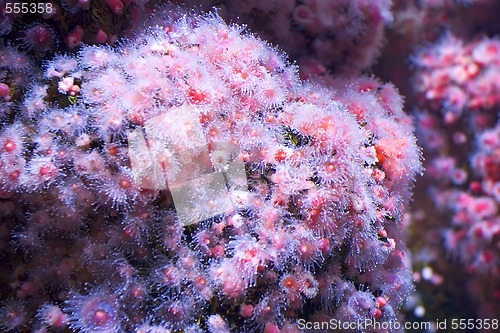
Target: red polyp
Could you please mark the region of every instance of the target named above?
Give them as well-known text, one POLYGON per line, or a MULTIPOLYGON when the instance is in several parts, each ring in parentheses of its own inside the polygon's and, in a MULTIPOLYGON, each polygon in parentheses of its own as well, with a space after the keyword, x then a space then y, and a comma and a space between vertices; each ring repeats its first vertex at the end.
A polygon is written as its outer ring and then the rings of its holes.
POLYGON ((107 324, 110 320, 111 319, 109 315, 105 311, 101 310, 97 310, 94 314, 94 316, 93 320, 96 325, 102 326, 107 324))
POLYGON ((107 6, 113 14, 117 15, 121 15, 123 13, 123 9, 124 5, 120 0, 105 0, 105 2, 107 6))
POLYGON ((54 172, 53 168, 49 166, 42 166, 41 168, 40 166, 39 172, 38 172, 40 176, 49 176, 53 174, 54 172))
POLYGON ((206 95, 201 91, 197 89, 190 89, 188 92, 188 96, 191 101, 195 103, 199 103, 203 102, 206 98, 206 95))
POLYGON ((118 323, 115 309, 113 304, 107 300, 100 297, 96 297, 90 300, 85 304, 81 312, 82 317, 82 321, 86 329, 98 331, 101 329, 110 329, 118 327, 118 323))
POLYGON ((16 148, 16 144, 10 139, 7 139, 4 144, 3 147, 5 151, 5 152, 9 153, 13 152, 16 148))

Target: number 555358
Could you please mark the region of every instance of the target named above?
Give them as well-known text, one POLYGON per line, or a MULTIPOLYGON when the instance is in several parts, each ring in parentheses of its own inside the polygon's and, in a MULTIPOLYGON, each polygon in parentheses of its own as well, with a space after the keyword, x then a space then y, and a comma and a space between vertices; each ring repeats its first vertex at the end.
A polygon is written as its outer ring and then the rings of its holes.
POLYGON ((52 13, 52 3, 28 3, 10 2, 6 2, 4 12, 8 14, 12 13, 16 14, 23 13, 23 14, 30 13, 34 14, 35 13, 43 14, 44 13, 52 13))

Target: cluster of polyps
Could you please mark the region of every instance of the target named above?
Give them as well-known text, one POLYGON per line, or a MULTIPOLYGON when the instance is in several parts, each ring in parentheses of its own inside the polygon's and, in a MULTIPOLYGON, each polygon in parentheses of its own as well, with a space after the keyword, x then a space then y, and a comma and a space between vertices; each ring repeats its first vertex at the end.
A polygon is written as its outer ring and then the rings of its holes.
MULTIPOLYGON (((200 17, 185 15, 167 22, 114 50, 106 47, 85 47, 78 57, 60 57, 49 63, 46 74, 51 83, 43 102, 52 106, 25 115, 1 130, 2 156, 20 150, 19 177, 3 182, 4 197, 16 204, 10 226, 20 249, 33 257, 15 278, 35 284, 26 313, 47 302, 60 303, 71 327, 86 332, 129 331, 150 326, 196 332, 208 327, 234 327, 276 330, 292 327, 298 316, 328 316, 348 320, 375 319, 390 322, 411 288, 408 262, 399 229, 415 172, 420 171, 420 158, 408 116, 403 113, 401 99, 393 87, 365 77, 349 82, 334 81, 318 84, 299 81, 294 67, 269 45, 212 15, 200 17), (82 288, 86 281, 99 287, 89 289, 82 288), (381 306, 375 302, 376 296, 388 301, 381 306), (77 288, 68 294, 56 291, 77 288)), ((13 167, 3 158, 0 170, 6 175, 13 167)), ((12 266, 22 265, 15 258, 12 246, 12 266)))
POLYGON ((497 184, 500 178, 497 153, 500 144, 497 121, 496 108, 500 103, 498 95, 498 82, 500 78, 500 42, 496 39, 483 38, 474 42, 468 43, 448 34, 437 45, 422 50, 415 59, 419 69, 417 79, 416 89, 421 95, 422 100, 431 112, 420 114, 418 125, 425 144, 429 144, 429 152, 439 152, 430 161, 429 175, 442 180, 440 191, 436 192, 438 204, 447 207, 453 215, 451 228, 445 233, 447 248, 462 259, 470 271, 499 274, 498 252, 495 248, 495 238, 500 228, 496 218, 496 206, 498 201, 497 184), (453 149, 449 144, 465 147, 471 141, 473 149, 453 149), (457 161, 469 160, 469 165, 458 166, 457 161), (438 128, 450 128, 450 131, 438 130, 438 128))
MULTIPOLYGON (((423 49, 415 58, 415 62, 419 68, 416 87, 422 98, 435 109, 442 107, 441 111, 444 115, 444 122, 451 125, 458 121, 464 112, 491 109, 500 103, 500 98, 497 93, 500 68, 500 41, 496 39, 486 38, 470 43, 465 43, 453 35, 447 35, 434 47, 423 49)), ((484 120, 476 116, 477 126, 482 127, 484 120)))
POLYGON ((447 34, 438 44, 421 50, 414 59, 418 68, 415 88, 421 100, 421 106, 426 109, 418 117, 417 127, 427 152, 428 174, 433 183, 432 190, 434 201, 441 215, 436 220, 436 228, 440 228, 446 249, 471 276, 471 296, 481 295, 481 317, 496 312, 500 291, 498 284, 490 283, 490 276, 498 276, 500 272, 500 255, 498 244, 500 233, 500 220, 498 214, 498 205, 500 201, 500 134, 498 120, 500 69, 500 43, 498 38, 482 38, 469 42, 447 34))
POLYGON ((322 0, 308 0, 302 1, 292 0, 246 1, 242 0, 220 1, 209 0, 199 1, 193 1, 187 0, 187 4, 203 5, 206 9, 214 6, 220 8, 221 15, 226 19, 244 23, 261 36, 270 41, 277 44, 293 58, 297 60, 300 66, 300 77, 305 78, 317 75, 323 75, 327 72, 357 74, 371 66, 375 60, 383 43, 384 28, 392 22, 391 0, 372 1, 360 0, 340 0, 336 1, 322 0))

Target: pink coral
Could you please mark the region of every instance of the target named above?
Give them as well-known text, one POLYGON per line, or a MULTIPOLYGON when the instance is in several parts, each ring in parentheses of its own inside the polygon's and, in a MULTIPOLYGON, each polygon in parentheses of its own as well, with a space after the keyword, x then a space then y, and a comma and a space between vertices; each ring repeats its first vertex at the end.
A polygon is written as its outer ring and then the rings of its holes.
MULTIPOLYGON (((333 1, 323 0, 309 0, 305 1, 287 0, 259 1, 215 1, 209 0, 201 3, 207 8, 214 5, 221 8, 221 14, 224 18, 248 24, 250 28, 265 38, 277 44, 299 63, 302 78, 324 73, 317 69, 322 67, 336 73, 349 74, 357 74, 371 66, 375 60, 383 43, 383 37, 384 27, 392 22, 391 1, 387 0, 380 1, 350 0, 333 1), (312 62, 317 65, 311 67, 312 62)), ((187 1, 190 5, 194 1, 187 1)))
POLYGON ((464 271, 470 274, 471 295, 482 297, 481 302, 484 312, 481 316, 496 310, 497 299, 484 290, 490 288, 498 291, 498 285, 490 281, 489 276, 498 276, 500 272, 500 253, 497 245, 500 234, 500 225, 497 207, 499 203, 498 188, 496 184, 500 178, 500 160, 498 154, 500 147, 500 136, 497 109, 500 104, 499 91, 500 70, 498 52, 500 43, 497 38, 479 38, 469 42, 462 40, 448 33, 436 45, 422 49, 415 58, 417 70, 416 90, 420 99, 420 106, 427 110, 420 113, 417 127, 427 152, 429 180, 433 182, 431 189, 437 213, 429 209, 429 215, 436 220, 434 228, 439 226, 446 250, 456 259, 464 271))
MULTIPOLYGON (((84 46, 78 56, 58 56, 46 66, 45 79, 50 87, 34 84, 23 105, 32 111, 17 124, 2 129, 3 154, 8 155, 16 150, 27 153, 2 160, 1 170, 5 180, 17 170, 19 177, 2 183, 2 190, 15 196, 17 214, 33 213, 17 223, 19 251, 28 251, 45 241, 50 254, 32 252, 33 259, 23 269, 34 277, 44 267, 37 283, 52 288, 40 288, 45 297, 58 297, 70 327, 84 331, 131 331, 148 323, 178 331, 187 327, 222 331, 233 326, 275 332, 293 326, 298 314, 306 316, 328 313, 343 320, 375 318, 382 321, 394 320, 394 311, 401 307, 411 288, 409 266, 400 230, 415 174, 420 172, 420 152, 415 143, 410 118, 402 111, 402 99, 394 87, 364 76, 356 80, 325 79, 321 82, 301 82, 296 68, 272 47, 237 26, 228 26, 215 13, 202 16, 186 14, 151 28, 117 48, 84 46), (79 294, 87 281, 98 286, 84 295, 79 294), (230 316, 231 304, 241 307, 241 315, 230 316), (69 295, 56 293, 60 287, 74 290, 69 295)), ((379 19, 376 8, 349 8, 357 15, 379 19)))
POLYGON ((446 35, 438 45, 424 50, 414 59, 419 68, 419 73, 417 77, 416 89, 425 94, 424 100, 435 108, 444 103, 445 121, 451 123, 455 123, 465 110, 489 109, 500 103, 498 92, 500 88, 498 85, 500 69, 500 41, 493 39, 485 39, 465 45, 453 35, 446 35))

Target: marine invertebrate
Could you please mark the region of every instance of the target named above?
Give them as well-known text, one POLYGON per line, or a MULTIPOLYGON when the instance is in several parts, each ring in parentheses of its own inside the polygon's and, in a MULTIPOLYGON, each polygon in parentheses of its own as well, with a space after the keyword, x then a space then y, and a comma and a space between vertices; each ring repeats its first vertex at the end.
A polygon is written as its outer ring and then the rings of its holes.
POLYGON ((399 228, 415 175, 420 171, 420 153, 415 143, 410 118, 403 112, 401 99, 393 86, 365 77, 348 81, 337 79, 303 83, 284 55, 240 27, 226 24, 215 14, 176 13, 116 48, 105 46, 84 46, 78 55, 58 56, 48 64, 44 76, 46 87, 36 82, 24 100, 38 99, 38 104, 15 125, 5 126, 0 134, 5 149, 23 151, 20 164, 7 158, 2 167, 6 176, 17 166, 20 171, 20 182, 4 182, 3 190, 12 195, 19 215, 42 211, 18 222, 16 231, 35 234, 44 240, 57 264, 45 268, 46 257, 36 252, 25 270, 32 271, 44 267, 46 274, 40 278, 43 296, 61 301, 71 329, 102 332, 163 329, 222 330, 235 328, 274 331, 294 325, 298 313, 309 318, 324 312, 343 318, 374 318, 392 320, 389 309, 398 309, 409 292, 411 283, 399 228), (350 287, 326 292, 320 277, 331 273, 350 287), (83 295, 79 292, 89 282, 97 286, 83 295), (375 298, 381 296, 388 301, 384 306, 376 305, 375 298), (56 291, 71 286, 69 296, 56 291), (335 304, 325 307, 327 298, 335 304), (41 209, 48 201, 51 209, 41 209))
POLYGON ((429 169, 427 181, 433 180, 429 190, 434 200, 435 212, 429 209, 429 214, 436 222, 434 228, 440 228, 439 234, 445 248, 462 270, 469 273, 472 295, 482 295, 481 303, 484 309, 479 316, 497 311, 498 296, 494 296, 500 286, 488 276, 498 276, 500 272, 500 253, 497 246, 500 229, 497 209, 498 201, 499 160, 497 154, 500 142, 497 110, 500 103, 498 96, 500 71, 498 52, 500 44, 498 38, 481 37, 468 41, 447 33, 438 43, 420 50, 414 58, 418 70, 414 86, 419 97, 421 110, 417 119, 417 130, 426 150, 429 169), (488 288, 496 291, 483 293, 488 288))

